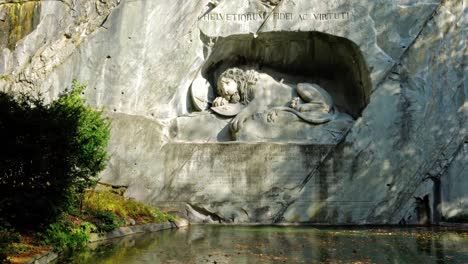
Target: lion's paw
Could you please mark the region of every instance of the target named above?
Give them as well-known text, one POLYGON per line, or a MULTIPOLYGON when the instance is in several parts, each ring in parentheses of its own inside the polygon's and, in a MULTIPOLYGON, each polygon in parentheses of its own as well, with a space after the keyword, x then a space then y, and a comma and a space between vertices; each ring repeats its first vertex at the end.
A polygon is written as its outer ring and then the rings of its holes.
POLYGON ((271 110, 267 115, 267 122, 272 123, 276 122, 278 115, 278 111, 276 110, 271 110))
POLYGON ((230 127, 231 125, 231 131, 236 132, 240 131, 242 128, 244 124, 244 123, 249 116, 249 114, 245 112, 241 111, 231 122, 230 127))
POLYGON ((225 98, 221 97, 217 97, 213 102, 213 106, 215 107, 224 106, 222 105, 227 105, 229 103, 225 98))
POLYGON ((295 97, 290 103, 290 107, 296 110, 298 110, 301 100, 300 97, 295 97))

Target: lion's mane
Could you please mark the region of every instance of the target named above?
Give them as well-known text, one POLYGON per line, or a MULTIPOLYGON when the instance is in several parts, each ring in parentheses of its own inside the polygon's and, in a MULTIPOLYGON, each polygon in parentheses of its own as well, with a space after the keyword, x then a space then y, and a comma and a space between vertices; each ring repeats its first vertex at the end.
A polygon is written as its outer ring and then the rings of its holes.
MULTIPOLYGON (((233 68, 229 68, 219 75, 219 79, 223 78, 228 78, 234 80, 237 84, 240 97, 240 102, 245 105, 254 99, 254 90, 256 85, 258 81, 258 73, 254 70, 243 70, 234 66, 233 68)), ((218 94, 221 94, 218 86, 217 88, 218 94)))

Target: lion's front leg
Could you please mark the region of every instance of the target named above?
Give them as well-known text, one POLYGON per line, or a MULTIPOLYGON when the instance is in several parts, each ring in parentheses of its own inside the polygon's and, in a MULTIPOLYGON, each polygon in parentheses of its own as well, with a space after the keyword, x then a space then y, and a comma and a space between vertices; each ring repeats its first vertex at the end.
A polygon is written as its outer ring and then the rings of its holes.
POLYGON ((261 109, 255 100, 251 102, 242 110, 242 111, 237 114, 235 118, 231 121, 230 125, 231 129, 232 132, 236 133, 241 130, 246 120, 252 116, 255 112, 258 112, 263 109, 261 109))
POLYGON ((247 118, 248 118, 253 115, 252 114, 244 110, 239 113, 231 122, 230 127, 231 125, 231 131, 235 133, 236 133, 242 129, 243 125, 247 118))

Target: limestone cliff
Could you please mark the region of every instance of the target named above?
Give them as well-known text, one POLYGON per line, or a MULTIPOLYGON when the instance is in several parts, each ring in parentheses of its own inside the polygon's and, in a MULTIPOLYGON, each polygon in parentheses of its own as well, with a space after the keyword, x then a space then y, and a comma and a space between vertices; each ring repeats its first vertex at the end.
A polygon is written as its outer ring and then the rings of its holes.
MULTIPOLYGON (((288 0, 276 1, 242 0, 231 1, 89 0, 34 1, 18 0, 0 0, 0 89, 7 92, 40 91, 49 99, 53 99, 76 79, 89 84, 84 96, 92 106, 104 110, 112 121, 111 160, 101 179, 106 182, 130 187, 125 195, 181 212, 201 221, 263 222, 303 222, 373 224, 417 223, 422 221, 418 215, 422 207, 430 210, 434 221, 468 213, 468 175, 466 167, 468 154, 468 44, 468 0, 404 0, 322 1, 288 0), (332 76, 350 76, 349 81, 363 72, 368 72, 368 80, 356 85, 366 87, 360 95, 362 104, 353 113, 356 121, 341 131, 335 142, 307 144, 267 143, 226 143, 228 119, 206 112, 195 114, 190 98, 190 85, 199 74, 230 60, 238 62, 234 54, 256 50, 251 57, 257 59, 259 53, 271 54, 270 64, 290 65, 285 57, 275 61, 277 54, 287 54, 291 61, 300 61, 299 50, 307 51, 316 68, 337 69, 332 76), (275 39, 261 42, 262 36, 280 36, 281 43, 275 39), (358 55, 346 57, 352 49, 358 55), (420 205, 426 195, 429 203, 420 205), (253 47, 259 43, 266 46, 253 47)), ((343 92, 334 95, 338 102, 354 96, 343 92)), ((315 132, 306 134, 312 141, 315 132)))

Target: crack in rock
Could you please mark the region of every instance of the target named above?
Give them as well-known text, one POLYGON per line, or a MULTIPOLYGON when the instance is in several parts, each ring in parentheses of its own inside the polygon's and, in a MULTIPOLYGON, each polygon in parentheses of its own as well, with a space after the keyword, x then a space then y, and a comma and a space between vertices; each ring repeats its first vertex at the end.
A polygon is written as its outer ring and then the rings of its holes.
POLYGON ((222 223, 230 222, 231 221, 223 217, 216 213, 210 211, 200 205, 196 205, 191 203, 187 203, 186 206, 186 210, 188 218, 191 222, 200 222, 200 221, 204 223, 209 222, 217 222, 221 224, 222 223))

